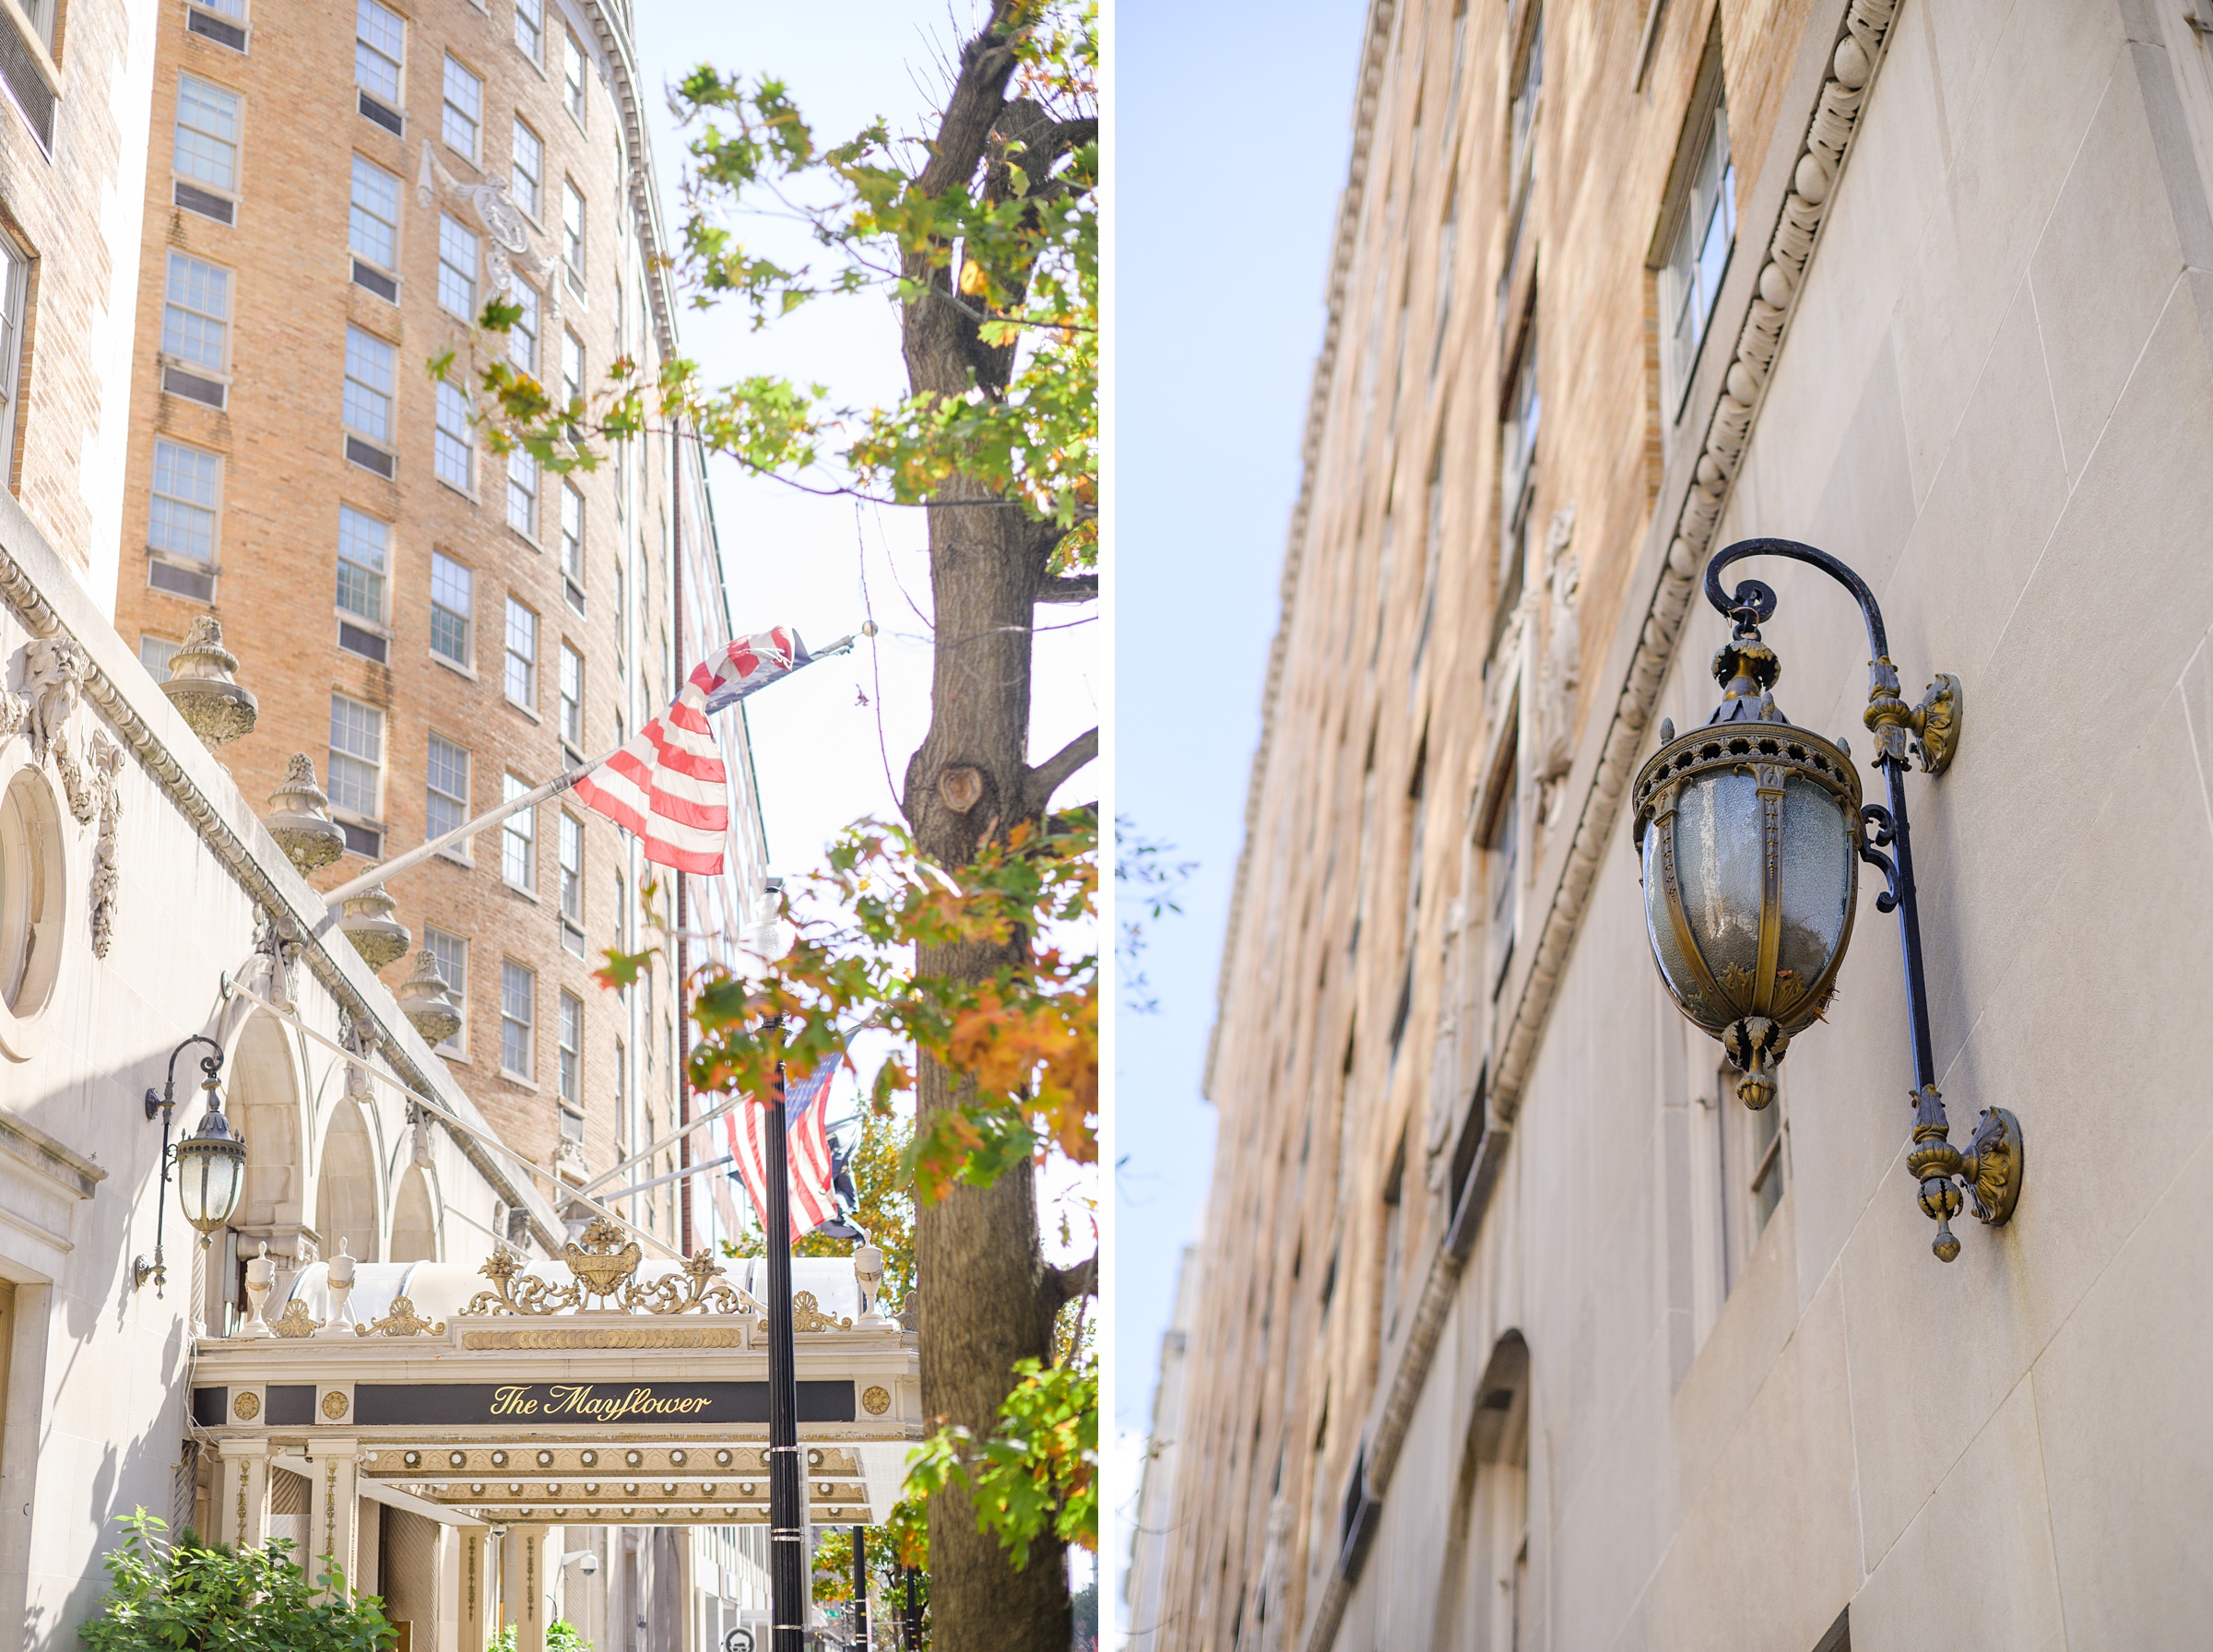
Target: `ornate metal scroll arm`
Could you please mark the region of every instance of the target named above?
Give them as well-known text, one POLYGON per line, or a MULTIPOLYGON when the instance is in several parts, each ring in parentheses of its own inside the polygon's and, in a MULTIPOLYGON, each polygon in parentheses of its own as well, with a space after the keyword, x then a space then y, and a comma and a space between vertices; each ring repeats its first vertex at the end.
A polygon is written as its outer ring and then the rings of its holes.
POLYGON ((557 1287, 525 1272, 525 1259, 512 1250, 501 1249, 486 1261, 479 1271, 492 1282, 493 1289, 473 1296, 464 1313, 470 1316, 508 1314, 532 1316, 551 1314, 565 1308, 581 1308, 585 1293, 577 1281, 557 1287))
POLYGON ((1897 867, 1891 857, 1880 852, 1895 841, 1895 830, 1889 812, 1878 805, 1864 805, 1861 810, 1864 834, 1857 851, 1860 858, 1882 871, 1886 879, 1887 890, 1877 896, 1876 903, 1878 911, 1888 914, 1897 909, 1899 896, 1897 867))
POLYGON ((624 1287, 621 1304, 627 1310, 650 1312, 658 1315, 678 1315, 695 1310, 704 1313, 738 1314, 748 1312, 746 1297, 719 1278, 724 1270, 710 1254, 702 1252, 686 1258, 680 1272, 663 1275, 648 1286, 633 1281, 624 1287))
POLYGON ((1731 621, 1737 640, 1757 642, 1758 627, 1776 613, 1779 599, 1770 586, 1749 578, 1725 593, 1722 570, 1748 556, 1773 555, 1806 563, 1829 575, 1852 594, 1862 612, 1870 648, 1870 691, 1864 720, 1875 738, 1874 762, 1887 779, 1888 807, 1863 806, 1860 857, 1883 870, 1888 887, 1876 900, 1877 910, 1899 914, 1915 1084, 1915 1120, 1907 1166, 1920 1184, 1920 1204, 1938 1227, 1933 1252, 1948 1263, 1960 1249, 1947 1224, 1963 1202, 1955 1179, 1965 1178, 1974 1186, 1977 1217, 1994 1227, 2009 1219, 2018 1197, 2022 1154, 2018 1124, 2006 1109, 1986 1109, 1966 1155, 1950 1145, 1943 1101, 1936 1083, 1904 777, 1916 749, 1925 773, 1943 773, 1957 748, 1961 701, 1958 678, 1939 673, 1917 707, 1903 702, 1878 602, 1864 579, 1830 554, 1797 541, 1762 537, 1735 542, 1716 552, 1708 563, 1702 586, 1710 605, 1731 621))

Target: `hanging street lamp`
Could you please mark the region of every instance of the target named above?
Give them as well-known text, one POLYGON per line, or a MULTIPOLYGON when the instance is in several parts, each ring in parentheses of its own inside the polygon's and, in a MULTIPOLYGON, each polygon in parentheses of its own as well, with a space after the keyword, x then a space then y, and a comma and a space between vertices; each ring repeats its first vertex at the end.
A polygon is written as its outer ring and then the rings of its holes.
POLYGON ((1876 866, 1887 880, 1876 908, 1899 914, 1915 1078, 1915 1117, 1908 1162, 1923 1211, 1938 1224, 1934 1254, 1948 1263, 1960 1250, 1948 1221, 1961 1208, 1963 1181, 1981 1221, 1994 1227, 2010 1219, 2019 1192, 2024 1148, 2018 1120, 2005 1108, 1984 1109, 1965 1153, 1952 1145, 1935 1068, 1904 784, 1911 760, 1940 776, 1957 748, 1962 694, 1957 678, 1939 674, 1918 706, 1903 702, 1876 596, 1857 573, 1822 550, 1790 540, 1760 537, 1726 546, 1710 560, 1703 584, 1708 601, 1734 625, 1712 667, 1724 698, 1702 727, 1678 737, 1669 721, 1633 785, 1633 839, 1640 857, 1649 940, 1664 985, 1685 1015, 1722 1044, 1746 1106, 1764 1110, 1776 1097, 1775 1068, 1793 1039, 1820 1018, 1833 994, 1854 920, 1858 861, 1876 866), (1754 579, 1725 594, 1720 577, 1729 564, 1757 554, 1807 562, 1845 585, 1861 606, 1872 655, 1865 723, 1876 738, 1875 764, 1886 776, 1888 806, 1865 804, 1847 745, 1790 724, 1771 693, 1781 665, 1757 629, 1776 612, 1776 593, 1754 579))
MULTIPOLYGON (((246 1147, 223 1114, 218 1078, 224 1059, 220 1044, 202 1034, 183 1040, 172 1053, 162 1091, 147 1090, 144 1100, 148 1118, 160 1117, 164 1128, 160 1183, 165 1193, 173 1168, 178 1185, 180 1206, 188 1223, 200 1233, 203 1249, 234 1215, 243 1193, 246 1147), (195 1132, 172 1147, 171 1139, 177 1057, 195 1044, 205 1044, 213 1054, 200 1058, 207 1110, 195 1132)), ((151 1278, 160 1297, 167 1279, 161 1236, 165 1201, 157 1198, 157 1246, 151 1260, 139 1256, 133 1262, 134 1287, 141 1287, 151 1278)))

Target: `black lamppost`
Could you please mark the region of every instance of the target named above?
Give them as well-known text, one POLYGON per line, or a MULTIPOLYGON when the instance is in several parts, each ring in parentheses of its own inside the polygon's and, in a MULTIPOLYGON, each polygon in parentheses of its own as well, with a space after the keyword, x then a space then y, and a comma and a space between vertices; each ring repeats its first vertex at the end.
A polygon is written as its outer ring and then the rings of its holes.
POLYGON ((1663 982, 1684 1014, 1718 1040, 1739 1072, 1738 1097, 1754 1111, 1769 1106, 1777 1092, 1771 1068, 1828 1006, 1851 934, 1861 859, 1886 875, 1876 909, 1899 914, 1915 1080, 1915 1120, 1908 1162, 1923 1211, 1938 1224, 1934 1254, 1948 1263, 1960 1249, 1947 1224, 1961 1207, 1964 1180, 1982 1221, 1994 1227, 2010 1220, 2020 1187, 2023 1149, 2018 1123, 2006 1108, 1985 1108, 1965 1154, 1952 1145, 1935 1076, 1904 779, 1914 757, 1932 776, 1944 773, 1957 747, 1962 694, 1957 678, 1939 674, 1917 706, 1903 702, 1876 598, 1857 573, 1822 550, 1786 539, 1758 538, 1734 543, 1713 555, 1703 579, 1706 599, 1734 625, 1713 665, 1725 697, 1702 727, 1677 738, 1670 723, 1633 785, 1634 834, 1642 860, 1648 937, 1663 982), (1781 667, 1757 630, 1777 609, 1776 593, 1752 579, 1725 595, 1720 574, 1730 563, 1759 554, 1810 563, 1844 585, 1860 605, 1872 654, 1865 724, 1875 737, 1874 764, 1886 774, 1888 807, 1861 803, 1859 774, 1845 745, 1789 724, 1770 692, 1781 667))
POLYGON ((870 1646, 870 1631, 865 1526, 856 1525, 851 1529, 853 1554, 853 1584, 855 1596, 853 1645, 858 1652, 866 1652, 870 1646))
POLYGON ((806 1527, 798 1440, 785 1070, 779 1059, 765 1106, 767 1204, 764 1238, 769 1274, 770 1486, 770 1575, 772 1603, 772 1652, 803 1652, 806 1603, 806 1527))

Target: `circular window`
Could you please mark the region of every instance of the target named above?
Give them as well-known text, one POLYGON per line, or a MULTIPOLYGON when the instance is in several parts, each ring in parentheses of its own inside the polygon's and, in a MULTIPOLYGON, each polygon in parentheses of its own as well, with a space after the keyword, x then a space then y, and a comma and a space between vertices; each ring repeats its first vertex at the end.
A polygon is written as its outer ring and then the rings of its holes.
POLYGON ((66 883, 64 867, 65 845, 60 814, 50 789, 36 771, 19 770, 0 797, 0 1003, 18 1021, 32 1018, 44 1007, 55 983, 65 931, 64 912, 66 883))

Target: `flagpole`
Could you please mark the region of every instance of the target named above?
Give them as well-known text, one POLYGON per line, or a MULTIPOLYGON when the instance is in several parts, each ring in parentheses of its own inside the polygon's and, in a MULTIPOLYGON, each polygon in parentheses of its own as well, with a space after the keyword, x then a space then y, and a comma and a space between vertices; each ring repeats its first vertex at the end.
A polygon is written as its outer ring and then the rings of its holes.
MULTIPOLYGON (((380 863, 366 874, 320 893, 327 912, 314 931, 320 935, 335 922, 342 901, 369 890, 425 859, 499 824, 513 814, 543 802, 567 789, 621 753, 627 747, 619 747, 566 772, 536 787, 409 851, 380 863)), ((780 681, 814 662, 850 651, 857 640, 849 634, 810 655, 771 681, 780 681)))
POLYGON ((764 1236, 769 1275, 770 1483, 772 1652, 804 1652, 806 1545, 805 1513, 799 1457, 785 1074, 779 1060, 767 1100, 764 1236))
POLYGON ((342 902, 371 888, 421 861, 496 825, 511 816, 560 794, 620 754, 624 748, 619 747, 564 773, 434 839, 379 865, 362 876, 321 893, 328 912, 319 930, 334 919, 342 902))

